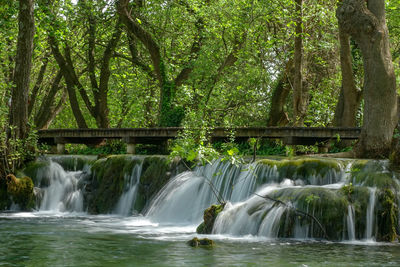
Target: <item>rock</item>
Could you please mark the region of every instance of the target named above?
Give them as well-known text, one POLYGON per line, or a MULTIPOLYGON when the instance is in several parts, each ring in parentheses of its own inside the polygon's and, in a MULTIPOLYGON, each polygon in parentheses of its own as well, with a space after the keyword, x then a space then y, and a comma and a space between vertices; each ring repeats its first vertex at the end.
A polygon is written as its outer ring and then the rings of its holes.
POLYGON ((206 238, 198 239, 200 238, 195 237, 186 243, 192 247, 213 247, 215 244, 213 240, 206 238))
POLYGON ((9 174, 4 178, 0 178, 0 190, 1 196, 0 205, 0 209, 6 209, 10 207, 11 203, 17 204, 21 210, 29 210, 33 208, 34 204, 34 187, 32 179, 28 177, 18 178, 11 174, 9 174))
POLYGON ((213 205, 205 210, 204 213, 204 217, 203 215, 204 222, 199 225, 195 231, 199 234, 211 234, 214 224, 215 220, 220 212, 224 209, 225 205, 225 203, 217 205, 213 205))

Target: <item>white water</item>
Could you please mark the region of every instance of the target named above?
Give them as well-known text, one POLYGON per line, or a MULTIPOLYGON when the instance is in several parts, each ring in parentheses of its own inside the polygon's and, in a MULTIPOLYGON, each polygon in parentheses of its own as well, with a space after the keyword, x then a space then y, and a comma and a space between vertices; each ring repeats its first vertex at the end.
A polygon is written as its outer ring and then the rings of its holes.
MULTIPOLYGON (((216 220, 214 225, 213 234, 228 235, 234 237, 246 236, 250 235, 259 238, 277 238, 280 228, 285 219, 286 210, 290 208, 254 195, 254 191, 263 196, 285 189, 290 189, 291 194, 295 194, 303 189, 322 188, 333 191, 338 190, 343 186, 348 174, 344 168, 339 172, 329 172, 324 178, 313 175, 310 179, 319 184, 323 181, 333 181, 337 183, 317 185, 304 185, 304 181, 295 176, 278 183, 280 175, 276 167, 271 167, 261 164, 251 164, 240 167, 236 167, 224 162, 215 162, 214 164, 198 167, 193 171, 181 173, 169 181, 165 187, 158 193, 149 206, 144 219, 152 225, 163 225, 163 229, 169 227, 194 229, 202 220, 204 210, 213 204, 218 202, 216 192, 220 192, 221 198, 228 202, 216 220)), ((64 212, 83 212, 83 196, 77 185, 83 173, 91 170, 68 172, 64 171, 58 163, 50 162, 50 166, 44 169, 43 173, 38 173, 38 180, 42 177, 51 177, 49 186, 41 189, 43 196, 39 211, 64 212)), ((137 164, 129 175, 125 177, 124 191, 114 209, 113 213, 125 216, 130 216, 136 199, 138 185, 142 170, 142 164, 137 164)), ((375 188, 371 188, 366 216, 366 222, 365 239, 373 240, 373 232, 375 220, 374 214, 375 204, 375 188)), ((356 236, 354 208, 350 204, 343 214, 347 235, 342 238, 354 241, 356 236)), ((313 237, 313 222, 303 223, 295 221, 292 237, 301 239, 313 237)), ((284 201, 289 205, 297 205, 288 201, 284 201)))
POLYGON ((153 200, 146 214, 150 218, 154 221, 164 223, 197 224, 201 222, 204 210, 212 204, 217 203, 219 199, 236 201, 241 201, 250 196, 256 186, 257 177, 254 175, 256 164, 245 166, 247 169, 242 169, 224 162, 219 162, 196 168, 196 170, 182 173, 178 175, 170 181, 166 185, 153 200))
POLYGON ((366 214, 366 233, 365 235, 367 240, 369 240, 373 239, 373 228, 375 220, 375 215, 374 213, 376 201, 376 188, 369 188, 370 196, 366 214))
POLYGON ((132 209, 135 203, 137 193, 137 189, 140 178, 140 177, 142 170, 142 163, 134 166, 134 167, 131 174, 127 175, 124 176, 125 182, 124 191, 119 200, 114 210, 114 213, 125 216, 128 216, 132 214, 132 209))
POLYGON ((348 211, 347 218, 346 220, 347 224, 348 240, 352 241, 355 240, 355 228, 354 209, 352 205, 348 205, 348 211))
POLYGON ((49 186, 42 188, 42 200, 39 209, 41 211, 48 211, 63 212, 67 211, 76 212, 83 212, 83 196, 81 190, 78 189, 78 182, 82 175, 83 171, 77 171, 67 172, 57 163, 50 161, 49 166, 38 171, 37 176, 39 180, 44 179, 49 179, 49 186))

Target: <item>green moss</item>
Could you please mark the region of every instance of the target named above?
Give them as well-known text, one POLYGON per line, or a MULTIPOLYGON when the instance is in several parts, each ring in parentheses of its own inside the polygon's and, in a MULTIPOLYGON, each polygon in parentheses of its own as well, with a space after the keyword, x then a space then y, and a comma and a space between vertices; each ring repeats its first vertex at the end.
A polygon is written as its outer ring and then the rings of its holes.
MULTIPOLYGON (((308 187, 304 188, 287 188, 276 191, 269 195, 273 198, 287 203, 291 202, 298 211, 305 212, 313 216, 321 223, 325 230, 329 239, 336 240, 340 240, 346 230, 343 219, 347 211, 348 202, 345 196, 340 193, 339 190, 317 187, 308 187)), ((324 232, 317 225, 317 223, 308 216, 305 216, 293 209, 289 209, 282 218, 279 236, 282 237, 293 237, 293 232, 296 224, 303 226, 308 226, 312 232, 312 236, 316 238, 324 238, 324 232)))
POLYGON ((92 156, 72 155, 65 155, 61 156, 57 156, 51 157, 52 161, 56 162, 62 166, 64 170, 68 171, 72 171, 83 170, 85 166, 86 165, 90 164, 90 165, 94 163, 96 158, 92 156))
POLYGON ((166 157, 153 156, 151 157, 146 157, 143 161, 142 172, 138 189, 138 194, 137 199, 135 203, 135 210, 141 211, 144 207, 150 200, 168 181, 172 175, 171 171, 174 167, 169 163, 166 157))
POLYGON ((109 157, 98 160, 92 165, 92 173, 90 189, 91 193, 86 196, 86 200, 89 208, 89 212, 94 213, 108 213, 114 208, 120 197, 123 191, 125 182, 125 176, 131 174, 134 166, 141 163, 138 159, 133 159, 129 156, 109 156, 109 157))
POLYGON ((213 240, 206 238, 198 239, 200 238, 195 237, 186 243, 192 247, 201 247, 210 248, 214 246, 215 244, 213 240))
POLYGON ((328 174, 333 171, 338 172, 341 170, 341 162, 337 160, 320 158, 311 158, 303 157, 301 158, 297 158, 277 160, 273 159, 264 159, 259 161, 260 165, 261 164, 267 165, 271 167, 276 167, 279 173, 279 177, 280 181, 285 178, 295 179, 299 179, 303 180, 307 184, 324 184, 332 181, 325 181, 328 174), (310 179, 318 179, 316 181, 310 179))
POLYGON ((201 224, 197 227, 196 232, 199 234, 211 234, 214 224, 215 220, 220 212, 223 211, 224 207, 225 207, 225 203, 222 204, 214 205, 213 205, 205 210, 204 213, 203 220, 204 220, 202 224, 201 224))
POLYGON ((367 161, 364 165, 357 164, 352 166, 351 172, 351 176, 350 178, 353 184, 371 187, 384 188, 391 188, 396 191, 400 191, 399 181, 395 174, 395 173, 388 171, 381 162, 377 161, 367 161))
POLYGON ((22 176, 32 177, 32 179, 35 185, 38 186, 43 186, 48 185, 48 181, 43 181, 43 185, 41 180, 39 180, 38 175, 38 171, 42 169, 46 168, 49 166, 49 162, 48 161, 40 160, 35 160, 37 161, 29 162, 23 170, 17 175, 22 176))
POLYGON ((1 195, 0 202, 0 209, 8 209, 12 203, 17 204, 21 210, 31 210, 34 206, 34 194, 33 187, 34 187, 32 179, 28 177, 17 178, 13 175, 9 175, 4 178, 0 178, 0 191, 1 195))
POLYGON ((378 241, 386 241, 390 242, 395 241, 398 237, 399 232, 398 225, 398 220, 399 212, 397 204, 398 200, 396 197, 394 192, 391 189, 387 188, 386 189, 380 190, 378 194, 378 209, 377 211, 378 215, 377 220, 378 218, 378 228, 379 230, 377 238, 378 241))

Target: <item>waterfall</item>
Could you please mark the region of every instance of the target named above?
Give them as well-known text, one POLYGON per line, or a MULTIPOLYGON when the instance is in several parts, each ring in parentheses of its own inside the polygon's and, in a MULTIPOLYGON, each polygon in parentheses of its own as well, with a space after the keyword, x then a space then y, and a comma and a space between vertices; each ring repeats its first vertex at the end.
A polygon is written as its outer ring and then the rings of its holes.
POLYGON ((66 172, 57 162, 50 161, 48 166, 38 171, 37 176, 38 180, 48 179, 48 186, 43 188, 41 193, 42 197, 39 209, 41 211, 46 211, 63 212, 67 211, 78 212, 83 212, 83 196, 81 191, 78 187, 78 182, 81 178, 84 172, 85 171, 74 171, 66 172))
POLYGON ((347 224, 348 240, 355 240, 355 223, 354 217, 355 217, 354 213, 354 209, 352 205, 348 205, 348 212, 346 220, 347 224))
MULTIPOLYGON (((218 216, 215 222, 213 230, 213 234, 247 235, 259 235, 267 237, 274 237, 276 233, 272 231, 278 228, 277 224, 284 210, 282 207, 276 206, 274 208, 274 202, 266 202, 266 200, 256 195, 254 195, 242 202, 239 202, 234 204, 228 203, 222 212, 218 216)), ((260 189, 257 193, 259 195, 266 195, 273 191, 278 190, 279 186, 277 185, 269 185, 260 189)))
POLYGON ((375 219, 374 208, 375 210, 376 198, 376 189, 375 187, 373 188, 369 188, 370 196, 367 209, 366 216, 366 232, 365 236, 367 240, 371 240, 373 237, 373 228, 375 219))
POLYGON ((135 203, 137 191, 138 184, 139 182, 142 169, 142 163, 140 164, 135 165, 133 169, 131 174, 125 175, 124 179, 125 181, 124 187, 124 191, 117 203, 115 209, 114 208, 114 213, 125 216, 128 216, 132 214, 132 209, 135 203))
POLYGON ((256 165, 253 164, 242 167, 237 167, 226 162, 217 161, 212 164, 196 168, 194 171, 188 171, 178 175, 170 181, 159 193, 151 203, 146 215, 154 221, 161 222, 199 223, 202 219, 204 209, 208 208, 211 204, 216 203, 219 195, 224 201, 229 200, 238 201, 247 198, 254 190, 256 178, 253 174, 256 165))
POLYGON ((220 201, 226 203, 224 210, 220 212, 214 222, 212 233, 239 236, 251 235, 266 238, 326 238, 330 240, 354 240, 361 237, 367 240, 379 238, 378 219, 377 214, 381 206, 379 196, 383 192, 375 177, 379 175, 380 183, 387 185, 393 181, 393 188, 399 186, 397 179, 377 161, 372 162, 308 158, 282 159, 266 159, 250 164, 235 165, 219 160, 204 166, 198 166, 192 171, 179 172, 177 167, 171 167, 164 157, 110 156, 99 160, 70 157, 47 158, 46 161, 38 161, 35 168, 27 169, 26 176, 32 177, 36 186, 37 208, 41 211, 66 212, 84 212, 106 214, 112 213, 124 216, 136 215, 140 212, 153 223, 171 225, 181 224, 190 227, 199 225, 203 221, 204 210, 220 201), (171 178, 172 170, 176 170, 177 174, 171 178), (352 184, 350 189, 343 185, 352 184))
POLYGON ((184 172, 172 179, 156 197, 145 215, 157 222, 180 223, 198 223, 201 221, 203 210, 217 200, 210 189, 210 186, 205 182, 204 177, 198 176, 193 172, 184 172))

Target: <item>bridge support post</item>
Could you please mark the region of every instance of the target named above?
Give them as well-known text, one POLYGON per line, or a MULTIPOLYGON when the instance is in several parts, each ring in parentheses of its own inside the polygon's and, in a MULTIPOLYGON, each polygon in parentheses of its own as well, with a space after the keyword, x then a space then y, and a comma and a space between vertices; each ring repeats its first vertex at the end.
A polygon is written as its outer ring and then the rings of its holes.
POLYGON ((321 144, 323 145, 318 145, 318 153, 320 154, 324 154, 328 153, 329 147, 327 144, 321 144))
POLYGON ((128 143, 127 146, 126 153, 129 154, 135 154, 136 150, 135 152, 136 148, 136 145, 131 143, 128 143))
POLYGON ((163 154, 168 154, 168 140, 163 140, 162 142, 161 140, 160 147, 160 153, 163 154))
POLYGON ((65 139, 65 138, 56 137, 55 139, 54 137, 54 143, 56 144, 57 148, 57 154, 65 154, 65 144, 67 143, 65 139))
POLYGON ((126 153, 129 154, 135 154, 136 152, 136 142, 135 138, 131 137, 124 137, 123 140, 126 144, 126 153))
POLYGON ((65 152, 65 144, 60 143, 58 144, 57 145, 57 154, 64 154, 65 152))

